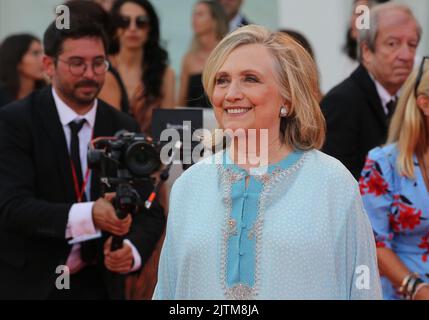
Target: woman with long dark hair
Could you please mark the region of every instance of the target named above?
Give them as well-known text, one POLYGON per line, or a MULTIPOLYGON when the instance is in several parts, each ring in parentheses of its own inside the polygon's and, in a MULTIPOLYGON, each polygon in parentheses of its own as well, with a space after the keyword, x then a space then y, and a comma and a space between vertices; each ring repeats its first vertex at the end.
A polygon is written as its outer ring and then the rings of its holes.
POLYGON ((7 37, 0 46, 0 106, 4 105, 15 100, 23 98, 29 94, 34 90, 41 88, 45 85, 43 70, 42 59, 43 50, 39 39, 29 34, 18 34, 7 37))
POLYGON ((160 46, 160 35, 159 20, 154 8, 148 0, 117 0, 112 7, 113 38, 119 43, 119 52, 109 57, 114 71, 106 76, 106 83, 101 93, 101 98, 116 107, 123 106, 122 101, 125 95, 129 101, 129 111, 121 107, 122 111, 129 112, 137 119, 144 133, 150 134, 152 111, 156 108, 166 108, 174 106, 174 90, 175 78, 173 70, 168 65, 168 53, 160 46), (122 84, 120 88, 111 85, 114 78, 119 79, 122 84))
MULTIPOLYGON (((173 70, 168 64, 168 52, 161 47, 159 21, 156 11, 150 2, 146 0, 116 0, 111 10, 111 21, 112 25, 111 36, 113 41, 112 46, 118 51, 108 57, 112 68, 106 75, 106 81, 101 93, 100 98, 123 111, 131 114, 137 119, 144 134, 151 135, 152 111, 157 108, 174 108, 175 76, 173 70)), ((163 240, 163 235, 156 248, 140 273, 127 278, 126 295, 128 299, 150 299, 157 281, 157 275, 158 261, 163 240)), ((163 206, 167 204, 166 195, 166 190, 163 186, 160 191, 158 197, 163 206)))

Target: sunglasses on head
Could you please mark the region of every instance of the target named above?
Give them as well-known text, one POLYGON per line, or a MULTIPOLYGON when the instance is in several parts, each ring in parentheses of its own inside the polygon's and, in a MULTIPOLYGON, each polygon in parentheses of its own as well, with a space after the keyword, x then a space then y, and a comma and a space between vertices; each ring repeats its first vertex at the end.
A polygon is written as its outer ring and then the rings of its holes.
POLYGON ((424 71, 425 61, 428 60, 429 60, 429 56, 424 56, 422 59, 418 72, 417 76, 414 91, 416 99, 417 97, 418 88, 422 79, 424 71))
POLYGON ((138 16, 134 19, 130 18, 132 17, 124 16, 120 16, 118 19, 118 27, 126 29, 130 27, 132 19, 134 22, 137 28, 142 29, 143 29, 149 26, 149 17, 145 16, 138 16))

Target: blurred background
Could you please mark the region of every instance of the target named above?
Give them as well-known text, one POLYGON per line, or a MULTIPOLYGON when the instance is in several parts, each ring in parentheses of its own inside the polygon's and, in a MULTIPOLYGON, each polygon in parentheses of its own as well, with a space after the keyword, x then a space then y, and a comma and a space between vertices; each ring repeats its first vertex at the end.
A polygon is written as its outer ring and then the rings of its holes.
MULTIPOLYGON (((345 41, 345 35, 350 19, 353 0, 245 0, 242 9, 245 15, 251 22, 264 25, 272 29, 286 28, 296 30, 302 33, 309 41, 314 50, 321 77, 321 88, 324 93, 345 78, 341 65, 342 61, 342 47, 345 41)), ((152 0, 160 17, 161 27, 161 35, 165 48, 169 51, 171 65, 179 77, 182 58, 190 44, 192 35, 191 22, 192 9, 196 0, 152 0)), ((53 0, 0 0, 0 42, 8 35, 19 32, 29 32, 41 38, 45 29, 54 16, 55 7, 65 1, 53 0)), ((410 6, 423 28, 423 38, 418 50, 418 57, 429 53, 429 0, 395 0, 395 2, 405 3, 410 6)))

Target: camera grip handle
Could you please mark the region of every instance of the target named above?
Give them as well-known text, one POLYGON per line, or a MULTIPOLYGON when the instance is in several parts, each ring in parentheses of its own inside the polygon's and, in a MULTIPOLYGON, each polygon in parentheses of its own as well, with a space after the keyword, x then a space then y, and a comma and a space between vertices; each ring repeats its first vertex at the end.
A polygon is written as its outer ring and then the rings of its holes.
MULTIPOLYGON (((111 249, 112 252, 122 248, 123 247, 123 243, 124 237, 122 236, 118 236, 114 235, 112 238, 111 249)), ((123 219, 125 218, 127 214, 123 211, 125 210, 117 209, 116 210, 116 214, 119 219, 123 219)))
POLYGON ((123 243, 124 237, 122 236, 113 236, 111 246, 111 250, 112 252, 120 249, 123 247, 123 243))

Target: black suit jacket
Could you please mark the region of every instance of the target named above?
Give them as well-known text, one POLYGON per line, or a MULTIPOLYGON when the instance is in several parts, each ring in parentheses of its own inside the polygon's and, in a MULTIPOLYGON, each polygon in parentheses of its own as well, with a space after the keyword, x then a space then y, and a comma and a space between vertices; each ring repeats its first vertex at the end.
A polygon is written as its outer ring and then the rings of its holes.
POLYGON ((375 84, 364 67, 361 64, 347 79, 334 88, 325 96, 321 102, 321 107, 326 119, 327 127, 327 132, 326 141, 322 151, 333 156, 341 161, 351 172, 356 179, 359 179, 368 151, 375 147, 385 143, 387 134, 388 124, 387 117, 383 109, 380 98, 376 89, 375 84))
MULTIPOLYGON (((26 98, 8 105, 0 109, 0 298, 25 299, 43 299, 49 296, 55 286, 55 280, 58 276, 55 272, 57 266, 65 264, 71 248, 64 237, 70 208, 76 200, 68 151, 64 134, 55 105, 50 86, 32 94, 26 98)), ((151 254, 163 230, 165 221, 163 210, 158 204, 151 209, 134 217, 130 234, 127 236, 140 253, 143 265, 151 254)), ((129 116, 119 112, 102 101, 98 102, 94 131, 94 137, 103 136, 111 136, 119 130, 139 131, 138 124, 129 116)), ((119 299, 124 297, 123 289, 124 277, 117 275, 115 281, 108 281, 113 277, 104 267, 102 253, 103 242, 109 235, 103 235, 103 239, 96 240, 100 256, 98 266, 105 277, 106 288, 111 298, 119 299)), ((101 195, 97 176, 93 175, 91 182, 91 197, 94 201, 101 195)), ((152 186, 148 186, 141 192, 149 194, 152 186)))

